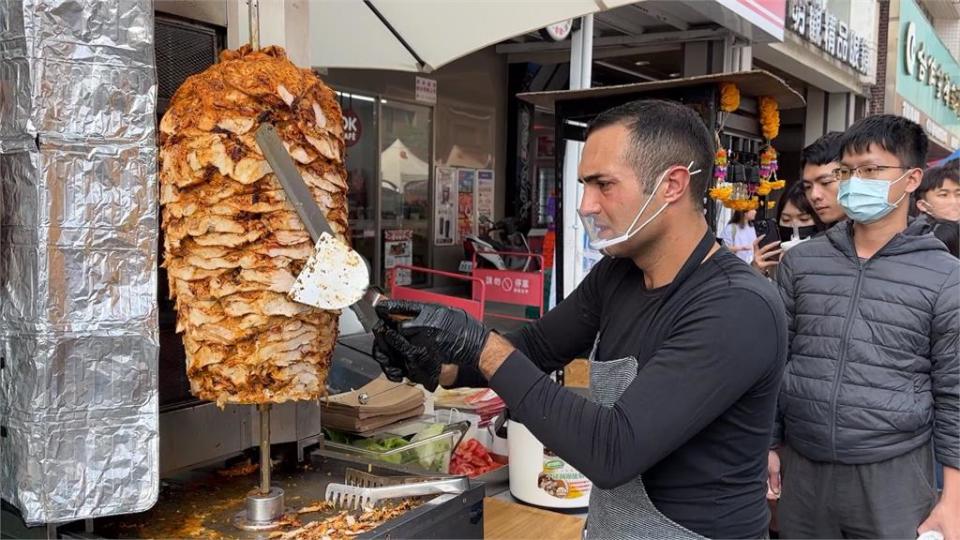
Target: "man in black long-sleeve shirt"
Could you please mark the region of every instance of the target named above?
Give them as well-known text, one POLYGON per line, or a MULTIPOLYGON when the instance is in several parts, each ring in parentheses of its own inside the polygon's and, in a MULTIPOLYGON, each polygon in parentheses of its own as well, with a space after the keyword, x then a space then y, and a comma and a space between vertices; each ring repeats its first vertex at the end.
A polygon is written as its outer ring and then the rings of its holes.
POLYGON ((456 309, 390 300, 377 307, 384 323, 376 332, 387 375, 405 375, 428 386, 490 385, 505 400, 512 414, 557 455, 581 471, 595 484, 587 525, 589 536, 760 538, 767 532, 766 455, 785 354, 786 330, 783 306, 775 289, 730 252, 716 244, 701 211, 713 155, 712 137, 695 113, 680 104, 640 100, 599 115, 590 127, 579 170, 585 193, 579 209, 593 244, 611 256, 600 261, 571 296, 537 322, 503 338, 456 309), (594 346, 591 383, 594 396, 611 394, 607 385, 624 387, 610 399, 599 404, 558 386, 547 375, 594 346), (415 317, 399 324, 394 318, 399 315, 415 317), (704 172, 691 171, 691 160, 704 172))

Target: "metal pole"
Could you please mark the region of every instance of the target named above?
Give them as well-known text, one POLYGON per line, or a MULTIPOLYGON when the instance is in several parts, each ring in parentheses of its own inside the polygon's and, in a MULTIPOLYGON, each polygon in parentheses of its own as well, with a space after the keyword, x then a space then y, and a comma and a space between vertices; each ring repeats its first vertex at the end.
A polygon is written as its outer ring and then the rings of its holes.
POLYGON ((253 50, 258 50, 260 46, 259 9, 259 0, 248 0, 250 32, 250 45, 253 50))
MULTIPOLYGON (((583 258, 582 237, 583 233, 577 213, 580 189, 578 181, 578 168, 583 142, 567 140, 556 142, 565 144, 565 158, 562 179, 561 219, 558 225, 564 227, 564 234, 570 234, 569 238, 564 239, 561 250, 563 269, 563 282, 558 290, 558 302, 573 292, 582 277, 582 262, 583 258)), ((581 29, 573 34, 571 44, 570 71, 570 90, 591 88, 594 20, 592 14, 584 16, 581 20, 581 29)))
POLYGON ((265 495, 269 493, 271 480, 270 440, 270 404, 259 404, 258 407, 260 418, 260 492, 265 495))

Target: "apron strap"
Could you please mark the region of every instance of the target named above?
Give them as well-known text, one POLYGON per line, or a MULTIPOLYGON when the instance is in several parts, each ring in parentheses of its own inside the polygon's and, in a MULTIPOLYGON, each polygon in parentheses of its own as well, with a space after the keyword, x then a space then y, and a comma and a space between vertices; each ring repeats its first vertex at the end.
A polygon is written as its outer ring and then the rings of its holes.
POLYGON ((660 306, 662 307, 677 289, 693 274, 703 261, 712 248, 716 241, 714 234, 708 229, 684 264, 673 281, 668 288, 663 297, 660 306))

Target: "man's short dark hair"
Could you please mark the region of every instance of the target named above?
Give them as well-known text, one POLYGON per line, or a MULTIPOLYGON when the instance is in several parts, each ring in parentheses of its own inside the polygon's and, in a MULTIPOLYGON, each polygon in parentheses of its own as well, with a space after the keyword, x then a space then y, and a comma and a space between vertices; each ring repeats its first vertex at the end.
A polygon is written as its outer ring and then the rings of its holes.
POLYGON ((824 135, 811 144, 804 148, 801 153, 800 165, 801 171, 808 165, 822 166, 840 161, 841 153, 841 146, 840 141, 844 133, 836 131, 832 131, 824 135))
POLYGON ((900 116, 887 114, 866 117, 854 123, 844 134, 841 140, 841 154, 854 153, 861 154, 867 152, 870 145, 874 145, 896 156, 899 160, 902 166, 914 168, 925 168, 929 139, 919 124, 900 116))
POLYGON ((941 188, 948 179, 960 185, 960 160, 954 160, 940 166, 930 168, 925 171, 920 185, 915 192, 915 197, 919 199, 924 197, 928 192, 937 190, 941 188))
POLYGON ((644 184, 645 193, 650 193, 660 174, 671 166, 681 165, 685 167, 692 162, 691 172, 700 169, 699 173, 691 175, 690 190, 698 207, 702 207, 707 188, 711 180, 715 149, 714 138, 700 116, 693 110, 677 102, 662 100, 637 100, 604 111, 591 122, 587 130, 587 137, 596 130, 615 125, 623 125, 630 131, 630 139, 626 157, 633 165, 634 170, 644 184))

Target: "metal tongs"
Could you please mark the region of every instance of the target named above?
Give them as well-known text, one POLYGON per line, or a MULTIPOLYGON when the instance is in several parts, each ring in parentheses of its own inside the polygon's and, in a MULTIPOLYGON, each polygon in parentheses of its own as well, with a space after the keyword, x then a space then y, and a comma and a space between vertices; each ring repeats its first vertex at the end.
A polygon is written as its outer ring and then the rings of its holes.
POLYGON ((329 484, 326 489, 325 500, 340 509, 366 509, 375 507, 384 500, 443 494, 461 494, 469 488, 469 480, 465 477, 423 477, 409 476, 387 477, 375 475, 349 468, 346 473, 345 484, 329 484))

